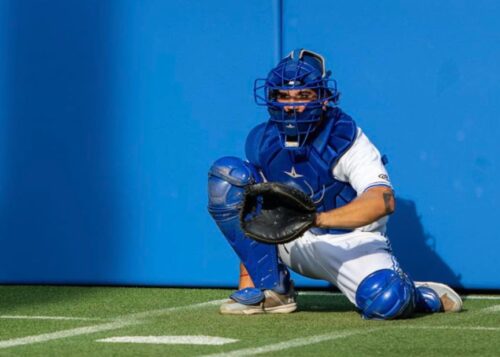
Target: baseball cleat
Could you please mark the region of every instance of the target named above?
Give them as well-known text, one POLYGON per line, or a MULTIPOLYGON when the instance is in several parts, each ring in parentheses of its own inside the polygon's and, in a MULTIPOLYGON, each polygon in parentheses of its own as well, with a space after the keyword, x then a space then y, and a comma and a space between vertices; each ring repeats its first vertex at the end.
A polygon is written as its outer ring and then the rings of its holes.
POLYGON ((444 284, 433 282, 414 282, 416 287, 420 287, 422 286, 427 287, 433 290, 438 294, 441 301, 444 312, 458 312, 462 310, 463 303, 460 297, 453 289, 448 286, 444 284))
POLYGON ((259 303, 248 305, 237 302, 231 299, 221 305, 220 310, 220 314, 241 315, 248 315, 270 313, 291 313, 297 309, 297 305, 295 301, 295 294, 293 290, 288 294, 280 294, 270 290, 264 290, 265 299, 259 303))

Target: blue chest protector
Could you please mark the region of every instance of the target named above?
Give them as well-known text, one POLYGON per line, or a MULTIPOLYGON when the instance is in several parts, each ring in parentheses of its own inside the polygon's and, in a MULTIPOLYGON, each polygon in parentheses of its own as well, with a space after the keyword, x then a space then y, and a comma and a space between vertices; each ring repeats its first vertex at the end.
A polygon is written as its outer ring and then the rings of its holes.
MULTIPOLYGON (((325 114, 324 122, 318 134, 310 144, 298 150, 288 150, 282 148, 278 131, 272 122, 263 123, 254 128, 248 136, 246 144, 246 154, 249 161, 260 169, 268 181, 279 182, 295 187, 310 195, 316 205, 319 212, 326 211, 340 207, 352 201, 357 194, 350 184, 336 180, 333 176, 333 168, 342 155, 350 148, 356 138, 357 127, 352 118, 337 108, 330 108, 325 114)), ((310 230, 315 234, 335 234, 348 232, 346 230, 313 228, 310 230)))

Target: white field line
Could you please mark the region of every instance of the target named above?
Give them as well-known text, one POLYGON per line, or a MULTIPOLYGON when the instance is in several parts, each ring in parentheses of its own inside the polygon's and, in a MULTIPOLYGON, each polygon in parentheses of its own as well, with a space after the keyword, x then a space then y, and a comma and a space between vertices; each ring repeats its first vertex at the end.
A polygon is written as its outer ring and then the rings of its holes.
POLYGON ((175 344, 198 345, 222 345, 239 341, 240 340, 234 339, 210 336, 192 335, 193 336, 186 335, 188 336, 123 336, 100 339, 96 340, 97 342, 118 343, 127 343, 150 344, 175 344))
POLYGON ((119 317, 113 322, 70 329, 62 330, 50 333, 43 334, 5 340, 0 340, 0 349, 49 341, 71 337, 92 334, 98 332, 114 330, 133 325, 144 323, 144 318, 149 317, 159 316, 173 312, 190 309, 200 308, 218 304, 226 300, 224 299, 189 305, 162 309, 126 315, 119 317))
MULTIPOLYGON (((446 325, 442 326, 414 325, 407 325, 403 326, 387 326, 387 328, 396 329, 407 328, 411 329, 436 330, 459 330, 496 331, 500 331, 500 327, 473 326, 456 326, 446 325)), ((459 321, 463 319, 460 318, 466 318, 472 315, 483 314, 487 314, 496 312, 500 312, 500 305, 495 305, 473 311, 466 314, 458 314, 456 319, 454 323, 457 324, 462 323, 459 321)))
MULTIPOLYGON (((224 353, 211 354, 202 356, 203 357, 235 357, 252 355, 278 351, 312 344, 332 340, 343 338, 364 333, 368 333, 388 327, 388 325, 379 329, 356 330, 313 336, 285 341, 280 343, 267 345, 259 347, 235 350, 224 353)), ((404 326, 416 329, 445 329, 466 330, 499 331, 500 328, 475 326, 470 327, 426 326, 404 326)), ((330 295, 341 295, 340 293, 320 292, 299 292, 299 295, 317 295, 321 296, 330 295)), ((500 305, 495 305, 476 311, 479 313, 487 313, 500 311, 500 305)), ((400 326, 392 328, 402 328, 400 326)))
POLYGON ((81 317, 76 317, 54 316, 47 316, 25 315, 0 315, 0 319, 24 319, 45 320, 79 320, 83 321, 110 320, 110 319, 95 318, 81 317))
POLYGON ((97 325, 64 330, 43 334, 5 340, 0 341, 0 347, 1 349, 18 346, 31 344, 66 338, 76 336, 90 334, 98 332, 113 330, 132 325, 138 322, 131 320, 127 321, 120 321, 97 325))
POLYGON ((475 300, 500 300, 500 296, 496 296, 478 295, 463 295, 465 296, 461 296, 466 300, 468 299, 475 300))
POLYGON ((500 312, 500 305, 494 305, 489 307, 481 309, 480 311, 484 313, 499 312, 500 312))
POLYGON ((343 296, 343 294, 338 292, 334 292, 318 291, 299 291, 298 294, 300 296, 343 296))
POLYGON ((466 314, 461 313, 456 317, 464 318, 468 317, 472 315, 483 314, 488 314, 498 312, 500 311, 500 304, 496 304, 498 305, 494 305, 479 309, 480 310, 475 310, 467 312, 466 314))
POLYGON ((226 299, 214 300, 206 302, 189 305, 180 306, 168 308, 153 310, 131 314, 121 317, 116 318, 116 320, 123 320, 123 319, 127 320, 129 319, 138 320, 147 318, 160 316, 167 313, 170 313, 184 310, 188 310, 196 308, 201 308, 211 306, 218 305, 226 301, 227 301, 227 297, 226 299))
MULTIPOLYGON (((500 327, 495 327, 473 326, 404 326, 404 328, 417 329, 441 330, 469 330, 488 331, 500 331, 500 327)), ((396 328, 401 328, 401 326, 400 326, 396 328)))
POLYGON ((240 349, 222 353, 211 354, 202 356, 203 357, 234 357, 254 355, 259 354, 280 351, 288 349, 312 344, 344 338, 365 333, 370 333, 376 329, 359 329, 357 330, 353 330, 313 336, 302 338, 294 339, 274 344, 271 344, 253 348, 240 349))

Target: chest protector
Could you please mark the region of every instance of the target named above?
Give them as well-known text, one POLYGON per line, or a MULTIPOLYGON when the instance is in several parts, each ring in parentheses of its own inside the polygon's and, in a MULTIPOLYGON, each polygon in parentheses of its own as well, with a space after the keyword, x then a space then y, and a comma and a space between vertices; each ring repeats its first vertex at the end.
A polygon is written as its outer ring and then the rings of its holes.
MULTIPOLYGON (((247 139, 246 152, 249 161, 260 168, 268 181, 283 183, 298 188, 310 196, 315 203, 319 212, 326 211, 340 207, 352 201, 358 195, 349 183, 338 181, 333 176, 333 168, 340 158, 351 146, 356 138, 357 128, 355 122, 338 108, 330 108, 325 114, 324 122, 318 130, 318 135, 313 138, 311 143, 298 150, 289 150, 282 148, 278 130, 272 122, 264 123, 254 128, 247 139)), ((315 234, 336 234, 349 232, 348 230, 312 228, 311 232, 315 234)))

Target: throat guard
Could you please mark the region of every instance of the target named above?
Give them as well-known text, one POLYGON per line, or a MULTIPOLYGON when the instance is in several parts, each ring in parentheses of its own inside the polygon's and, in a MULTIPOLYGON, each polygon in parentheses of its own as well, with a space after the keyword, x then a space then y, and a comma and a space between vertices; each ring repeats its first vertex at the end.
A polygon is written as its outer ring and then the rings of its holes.
MULTIPOLYGON (((246 150, 248 159, 261 168, 267 180, 271 182, 278 182, 298 188, 310 196, 316 205, 318 211, 321 212, 340 207, 352 201, 356 196, 355 190, 347 183, 336 180, 333 176, 333 168, 342 155, 350 148, 356 137, 357 127, 352 118, 345 114, 338 108, 330 108, 325 114, 325 119, 318 134, 310 144, 298 150, 285 150, 280 143, 279 131, 274 123, 270 121, 255 128, 248 137, 246 150)), ((330 233, 335 234, 348 232, 348 230, 326 229, 314 227, 310 231, 316 234, 330 233)))

